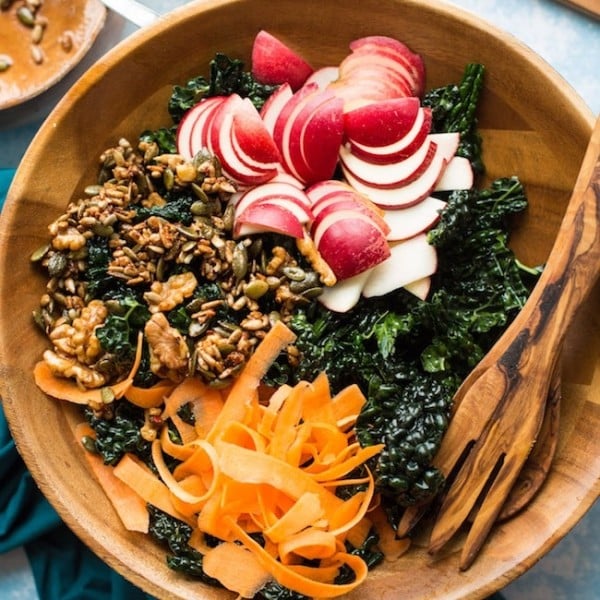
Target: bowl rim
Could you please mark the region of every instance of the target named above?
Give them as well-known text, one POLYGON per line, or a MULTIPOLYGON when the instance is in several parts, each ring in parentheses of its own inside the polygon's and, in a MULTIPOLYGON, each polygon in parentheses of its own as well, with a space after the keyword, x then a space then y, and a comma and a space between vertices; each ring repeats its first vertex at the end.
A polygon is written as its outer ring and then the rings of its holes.
MULTIPOLYGON (((17 169, 0 217, 0 253, 4 253, 4 237, 7 223, 12 221, 18 210, 20 191, 27 179, 30 168, 39 158, 36 150, 58 121, 68 113, 72 100, 83 94, 87 94, 100 79, 133 50, 141 46, 163 29, 173 27, 199 12, 211 10, 227 5, 234 5, 248 0, 194 0, 159 17, 155 23, 134 32, 108 52, 83 74, 58 103, 37 132, 17 169)), ((573 107, 588 126, 591 133, 594 119, 592 112, 572 86, 541 57, 514 36, 468 11, 441 0, 390 0, 394 4, 421 7, 425 4, 428 10, 437 13, 453 13, 470 27, 489 32, 504 44, 510 45, 528 62, 543 70, 547 79, 562 95, 564 102, 573 107)), ((87 531, 84 525, 72 516, 68 507, 39 467, 36 457, 21 442, 24 435, 18 417, 18 410, 4 377, 0 377, 0 392, 9 427, 14 436, 17 448, 22 455, 25 463, 50 503, 73 531, 81 538, 87 531)), ((576 509, 555 529, 556 535, 543 543, 531 553, 526 561, 515 564, 502 575, 490 579, 475 590, 469 589, 461 598, 479 598, 493 593, 520 575, 558 543, 586 513, 600 494, 600 477, 596 483, 580 501, 576 509)), ((86 536, 85 543, 99 556, 113 568, 136 584, 153 593, 164 592, 156 581, 150 581, 135 571, 118 557, 110 553, 110 539, 90 539, 86 536)), ((0 365, 5 364, 7 358, 3 338, 0 333, 0 365)))

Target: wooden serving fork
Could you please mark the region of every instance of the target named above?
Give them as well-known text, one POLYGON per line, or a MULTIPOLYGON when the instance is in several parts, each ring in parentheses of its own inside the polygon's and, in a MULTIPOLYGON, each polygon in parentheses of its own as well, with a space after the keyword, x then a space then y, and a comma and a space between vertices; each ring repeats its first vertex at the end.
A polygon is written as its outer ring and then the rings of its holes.
POLYGON ((456 409, 434 463, 451 479, 431 533, 429 553, 436 553, 451 539, 468 519, 473 519, 461 554, 460 567, 463 571, 471 565, 498 516, 529 455, 539 433, 549 392, 551 379, 565 334, 576 312, 594 285, 600 273, 600 118, 597 119, 570 201, 545 268, 527 303, 491 351, 464 381, 456 395, 456 409))

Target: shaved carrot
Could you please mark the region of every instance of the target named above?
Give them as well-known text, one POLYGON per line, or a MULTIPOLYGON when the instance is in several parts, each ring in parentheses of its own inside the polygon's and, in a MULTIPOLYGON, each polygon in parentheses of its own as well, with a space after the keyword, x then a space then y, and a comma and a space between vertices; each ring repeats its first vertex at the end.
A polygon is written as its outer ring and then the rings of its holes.
POLYGON ((114 472, 115 476, 137 493, 143 500, 175 518, 182 520, 191 524, 187 518, 179 513, 173 505, 168 487, 157 477, 150 470, 150 469, 134 456, 126 453, 114 468, 114 472))
POLYGON ((170 394, 173 389, 175 384, 169 380, 160 380, 157 384, 148 388, 143 388, 132 385, 126 390, 126 399, 131 403, 141 408, 156 408, 161 406, 164 402, 166 397, 170 394))
POLYGON ((385 559, 389 561, 394 561, 401 557, 409 548, 411 544, 411 540, 407 537, 403 538, 398 538, 395 531, 381 506, 377 506, 368 514, 379 537, 378 546, 381 551, 384 555, 385 559))
POLYGON ((248 360, 244 368, 233 384, 223 408, 206 438, 210 441, 218 437, 226 423, 230 421, 242 421, 246 413, 248 404, 254 401, 258 402, 258 389, 262 379, 266 374, 271 365, 280 353, 284 349, 295 340, 295 335, 282 321, 277 321, 267 333, 248 360), (249 395, 249 391, 254 393, 249 395))
POLYGON ((126 454, 113 470, 116 478, 129 486, 141 499, 192 526, 190 545, 202 552, 204 571, 243 597, 252 597, 270 578, 301 594, 315 598, 329 598, 346 594, 360 585, 369 570, 362 557, 347 553, 345 543, 362 544, 371 530, 375 483, 365 463, 381 451, 382 445, 360 447, 352 428, 365 399, 356 385, 332 397, 327 374, 319 373, 314 380, 267 390, 261 380, 281 351, 294 340, 294 334, 280 321, 269 330, 248 361, 246 367, 226 392, 215 390, 196 378, 186 378, 163 398, 161 416, 164 424, 152 446, 151 454, 158 476, 134 456, 126 454), (196 420, 193 426, 180 419, 179 408, 190 403, 196 420), (345 584, 335 583, 341 568, 354 571, 354 581, 345 584), (342 498, 335 493, 340 486, 361 486, 342 498), (206 545, 207 534, 221 541, 215 548, 206 545), (165 454, 180 461, 176 467, 169 469, 165 454), (174 442, 173 427, 177 429, 182 442, 174 442), (260 533, 261 545, 252 535, 260 533), (354 472, 362 467, 359 477, 354 472))
POLYGON ((203 568, 206 574, 218 580, 228 589, 235 592, 243 598, 252 598, 271 578, 269 571, 264 568, 251 552, 239 545, 229 542, 225 542, 206 552, 203 561, 203 568))

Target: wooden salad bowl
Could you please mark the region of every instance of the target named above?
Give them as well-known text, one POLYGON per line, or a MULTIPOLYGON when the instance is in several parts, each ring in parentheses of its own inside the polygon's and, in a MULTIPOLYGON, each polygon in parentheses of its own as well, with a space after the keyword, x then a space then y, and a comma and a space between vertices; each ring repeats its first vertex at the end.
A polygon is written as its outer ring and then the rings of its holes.
MULTIPOLYGON (((348 42, 362 35, 380 34, 398 37, 425 58, 428 88, 458 81, 467 62, 482 62, 486 67, 486 83, 479 116, 488 178, 517 174, 524 183, 531 203, 526 215, 517 222, 512 242, 520 260, 532 266, 546 261, 583 157, 595 117, 565 81, 528 48, 510 36, 455 7, 432 0, 364 0, 359 4, 338 0, 278 0, 208 0, 187 5, 131 36, 95 65, 72 88, 44 124, 23 159, 10 190, 0 221, 0 374, 3 405, 18 448, 41 490, 75 533, 111 566, 149 593, 160 598, 230 599, 231 594, 184 578, 165 567, 164 551, 143 535, 126 532, 89 471, 81 449, 70 430, 80 416, 72 406, 49 399, 35 387, 31 370, 47 345, 31 319, 44 288, 44 280, 30 264, 30 253, 47 241, 47 225, 59 215, 71 197, 95 180, 99 154, 123 136, 133 141, 142 130, 170 124, 166 106, 173 85, 207 71, 207 64, 217 50, 248 61, 252 40, 260 29, 268 30, 301 51, 314 67, 339 62, 348 51, 348 42)), ((426 553, 426 535, 396 562, 379 565, 350 597, 387 599, 484 598, 516 578, 548 552, 590 508, 600 492, 600 359, 600 289, 594 289, 568 336, 562 367, 563 392, 559 439, 554 463, 544 486, 523 512, 497 526, 471 569, 459 573, 456 547, 433 559, 426 553)))

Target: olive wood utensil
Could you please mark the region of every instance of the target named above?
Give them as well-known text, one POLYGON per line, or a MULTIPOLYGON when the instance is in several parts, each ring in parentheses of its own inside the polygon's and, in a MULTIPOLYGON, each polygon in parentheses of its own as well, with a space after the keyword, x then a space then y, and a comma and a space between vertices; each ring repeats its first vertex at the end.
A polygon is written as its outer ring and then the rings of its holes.
POLYGON ((471 515, 473 520, 463 547, 460 562, 461 570, 467 569, 475 559, 529 455, 540 430, 550 384, 548 376, 555 368, 559 350, 572 319, 597 280, 600 268, 600 117, 596 122, 570 201, 544 271, 525 306, 492 350, 493 360, 483 360, 464 381, 456 394, 457 408, 434 463, 445 473, 455 472, 431 532, 429 552, 435 555, 455 535, 471 515))
MULTIPOLYGON (((517 479, 506 500, 496 521, 508 520, 524 508, 535 496, 544 482, 552 464, 558 440, 558 431, 560 415, 561 385, 560 366, 560 360, 553 372, 542 424, 534 445, 517 479)), ((397 537, 406 537, 430 510, 431 502, 408 507, 404 512, 397 526, 397 537)), ((466 411, 453 418, 464 418, 465 436, 473 436, 474 425, 466 411)), ((497 359, 493 348, 484 359, 490 366, 497 359)), ((446 479, 450 474, 444 470, 451 467, 451 461, 447 460, 445 465, 437 465, 446 479)), ((453 413, 457 408, 457 401, 453 405, 453 413)))
POLYGON ((539 434, 529 455, 497 518, 498 522, 507 520, 525 508, 538 492, 546 479, 552 465, 557 446, 560 418, 560 405, 562 396, 560 370, 558 362, 554 372, 546 405, 543 419, 539 434))

